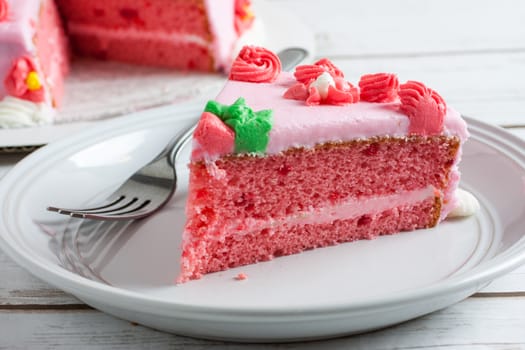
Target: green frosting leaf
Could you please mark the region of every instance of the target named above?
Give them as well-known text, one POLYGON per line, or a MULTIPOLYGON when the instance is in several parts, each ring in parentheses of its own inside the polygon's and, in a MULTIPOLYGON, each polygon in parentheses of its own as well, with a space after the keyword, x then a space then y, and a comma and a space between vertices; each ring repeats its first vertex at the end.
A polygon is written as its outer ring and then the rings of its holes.
POLYGON ((209 101, 205 107, 205 111, 216 115, 235 131, 235 153, 265 153, 269 140, 269 133, 272 128, 273 122, 273 110, 263 110, 255 112, 247 105, 244 98, 240 97, 230 106, 221 104, 215 101, 209 101))
POLYGON ((211 100, 206 104, 204 111, 207 112, 211 113, 217 116, 222 119, 222 115, 224 114, 224 111, 227 106, 221 104, 215 101, 211 100))

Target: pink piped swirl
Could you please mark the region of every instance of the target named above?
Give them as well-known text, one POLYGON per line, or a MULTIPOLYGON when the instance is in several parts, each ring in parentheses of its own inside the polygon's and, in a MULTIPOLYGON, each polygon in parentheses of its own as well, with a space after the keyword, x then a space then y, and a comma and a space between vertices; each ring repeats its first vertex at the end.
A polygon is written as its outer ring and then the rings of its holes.
POLYGON ((325 72, 329 73, 333 78, 344 78, 344 74, 327 58, 323 58, 312 65, 301 65, 296 67, 294 74, 294 76, 299 83, 308 84, 315 80, 320 75, 325 72))
POLYGON ((323 104, 336 105, 344 105, 359 102, 359 90, 349 82, 345 81, 343 72, 336 67, 329 59, 324 58, 311 65, 302 65, 297 67, 294 73, 297 83, 288 88, 285 92, 283 96, 285 98, 305 101, 306 105, 310 106, 323 104), (318 82, 318 79, 322 79, 324 74, 323 82, 318 82), (329 77, 328 81, 326 78, 327 74, 329 77))
POLYGON ((9 7, 7 0, 0 0, 0 22, 6 21, 8 17, 9 7))
POLYGON ((16 60, 13 64, 11 69, 4 80, 4 86, 9 95, 22 99, 28 100, 37 103, 42 102, 46 99, 43 86, 35 90, 30 90, 27 85, 26 80, 30 72, 37 72, 36 66, 30 58, 25 56, 16 60))
POLYGON ((367 74, 362 76, 359 81, 360 95, 360 99, 363 101, 380 103, 387 102, 392 102, 397 99, 397 91, 399 87, 399 82, 397 77, 395 74, 387 73, 376 73, 374 74, 367 74))
POLYGON ((415 81, 409 81, 400 85, 398 93, 400 100, 400 110, 407 115, 410 120, 409 131, 411 133, 422 135, 435 135, 441 133, 444 123, 444 119, 446 112, 446 105, 442 97, 435 91, 427 87, 422 83, 415 81))
POLYGON ((281 63, 277 55, 265 48, 253 46, 244 46, 233 63, 230 73, 229 79, 232 80, 259 83, 269 83, 275 81, 281 70, 281 63))

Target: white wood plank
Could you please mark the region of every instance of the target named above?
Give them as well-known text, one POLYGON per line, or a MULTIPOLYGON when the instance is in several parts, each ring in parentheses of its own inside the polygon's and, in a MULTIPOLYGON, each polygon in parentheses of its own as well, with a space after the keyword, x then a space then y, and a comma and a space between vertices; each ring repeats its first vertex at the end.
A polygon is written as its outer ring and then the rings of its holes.
POLYGON ((466 1, 444 0, 430 0, 426 1, 410 0, 388 1, 380 0, 358 1, 325 0, 321 3, 298 0, 270 0, 277 5, 286 7, 303 20, 316 34, 318 50, 324 55, 335 56, 369 57, 395 54, 408 55, 467 52, 492 52, 496 50, 517 51, 525 49, 525 28, 522 24, 525 12, 525 3, 520 0, 503 0, 495 2, 490 0, 470 0, 466 1))
POLYGON ((0 338, 0 349, 30 348, 35 349, 85 349, 108 348, 118 349, 171 348, 182 347, 196 349, 210 348, 231 349, 247 348, 252 349, 294 349, 298 348, 317 349, 340 349, 344 348, 361 349, 403 349, 426 348, 461 349, 465 348, 474 349, 492 348, 497 349, 512 349, 525 347, 525 298, 471 298, 444 310, 387 329, 356 336, 315 342, 283 345, 245 345, 187 338, 159 332, 121 320, 116 319, 96 311, 88 310, 53 312, 55 311, 0 311, 0 327, 2 334, 0 338))
POLYGON ((487 287, 480 291, 481 294, 486 293, 522 293, 525 297, 525 264, 515 270, 497 279, 490 283, 487 287))
POLYGON ((14 263, 4 252, 0 251, 0 279, 3 283, 0 283, 0 309, 2 305, 53 305, 76 304, 82 303, 78 299, 51 286, 35 277, 14 263))

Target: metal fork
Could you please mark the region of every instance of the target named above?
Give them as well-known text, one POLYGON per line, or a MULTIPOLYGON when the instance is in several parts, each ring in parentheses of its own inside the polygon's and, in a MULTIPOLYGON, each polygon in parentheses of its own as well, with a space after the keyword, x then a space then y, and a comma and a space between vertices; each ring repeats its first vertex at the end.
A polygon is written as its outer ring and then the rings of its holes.
POLYGON ((90 208, 62 208, 51 206, 47 207, 47 210, 77 218, 82 218, 102 220, 117 220, 138 219, 150 215, 162 207, 171 197, 177 187, 177 176, 174 163, 183 148, 191 138, 196 125, 192 125, 172 139, 159 155, 128 178, 103 204, 90 208))
MULTIPOLYGON (((175 191, 177 184, 177 176, 174 163, 182 149, 191 138, 196 126, 195 124, 176 136, 157 157, 140 169, 127 180, 102 204, 95 207, 74 209, 49 206, 47 210, 77 218, 104 220, 126 220, 143 218, 159 210, 171 197, 175 191)), ((281 51, 278 55, 282 63, 283 70, 290 70, 307 56, 308 52, 301 48, 289 48, 281 51)))

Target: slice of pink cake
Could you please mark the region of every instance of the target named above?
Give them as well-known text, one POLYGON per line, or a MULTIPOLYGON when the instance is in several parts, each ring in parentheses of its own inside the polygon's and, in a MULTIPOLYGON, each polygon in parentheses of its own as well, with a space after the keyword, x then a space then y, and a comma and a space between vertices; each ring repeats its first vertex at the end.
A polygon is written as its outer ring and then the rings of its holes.
POLYGON ((60 105, 63 92, 63 80, 69 69, 67 43, 55 3, 51 0, 0 0, 0 127, 8 127, 30 125, 48 122, 53 118, 52 109, 60 105))
POLYGON ((249 27, 253 19, 249 0, 107 0, 103 1, 81 0, 56 0, 66 20, 67 30, 74 48, 79 54, 92 56, 102 59, 116 60, 133 63, 184 69, 208 71, 219 70, 230 66, 232 59, 232 51, 237 40, 244 30, 249 27))
POLYGON ((230 78, 216 100, 208 103, 194 135, 187 206, 187 221, 183 236, 181 270, 178 283, 200 278, 204 274, 300 252, 305 250, 405 231, 436 226, 454 207, 456 202, 455 191, 459 181, 458 165, 462 145, 468 136, 466 125, 459 113, 448 107, 438 94, 421 83, 411 81, 399 85, 396 75, 382 73, 362 76, 358 87, 345 81, 343 73, 326 58, 311 65, 298 66, 294 74, 280 72, 280 63, 274 54, 262 48, 245 47, 233 65, 230 78))

